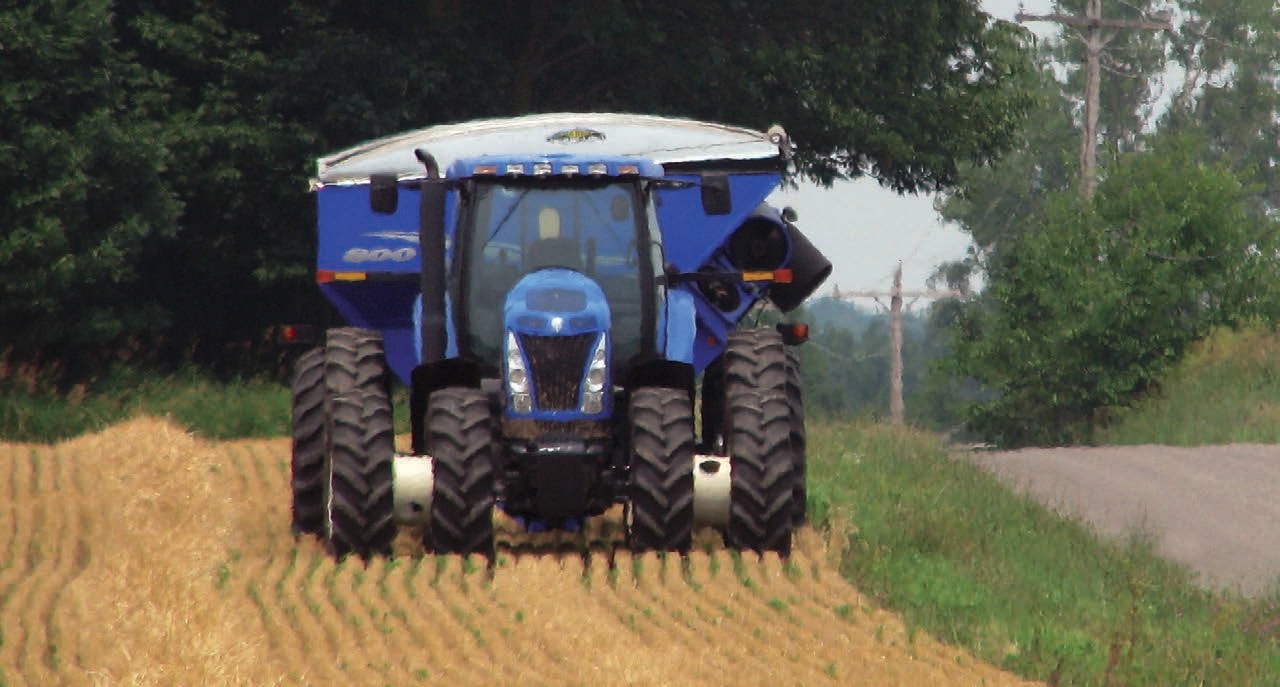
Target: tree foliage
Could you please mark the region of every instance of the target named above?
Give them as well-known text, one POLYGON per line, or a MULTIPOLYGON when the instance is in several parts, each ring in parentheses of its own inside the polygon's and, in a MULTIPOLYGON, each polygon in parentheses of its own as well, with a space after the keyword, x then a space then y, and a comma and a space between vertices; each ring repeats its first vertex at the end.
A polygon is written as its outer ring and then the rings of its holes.
MULTIPOLYGON (((1099 192, 1090 204, 1076 200, 1083 84, 1081 43, 1069 27, 1036 47, 1041 77, 1036 87, 1037 103, 1019 144, 1000 163, 985 169, 963 169, 960 182, 936 203, 941 214, 972 234, 977 247, 965 261, 947 266, 935 276, 956 287, 985 282, 986 291, 964 303, 935 312, 937 323, 950 325, 958 343, 948 369, 986 386, 971 407, 971 425, 993 439, 1011 443, 1063 442, 1088 438, 1091 423, 1105 422, 1110 410, 1158 389, 1161 373, 1210 328, 1254 314, 1269 318, 1276 301, 1270 285, 1275 276, 1275 209, 1279 207, 1280 111, 1280 35, 1274 31, 1274 6, 1269 0, 1144 0, 1106 5, 1107 18, 1154 20, 1158 9, 1171 9, 1176 32, 1116 30, 1103 53, 1099 146, 1099 192)), ((1078 12, 1078 6, 1057 3, 1063 13, 1078 12)))
POLYGON ((1008 444, 1057 443, 1087 439, 1090 424, 1105 420, 1107 409, 1127 404, 1138 394, 1153 390, 1168 367, 1211 329, 1262 314, 1275 303, 1276 259, 1279 250, 1276 222, 1261 220, 1248 212, 1248 191, 1227 168, 1197 163, 1195 142, 1179 138, 1162 141, 1149 152, 1127 156, 1112 166, 1090 204, 1078 199, 1073 191, 1055 192, 1025 231, 988 266, 989 292, 960 313, 953 362, 955 372, 975 378, 994 394, 991 400, 972 406, 971 425, 991 439, 1008 444))
POLYGON ((257 2, 134 0, 34 1, 0 9, 0 89, 4 94, 0 255, 0 348, 21 359, 42 356, 92 366, 132 345, 162 356, 231 361, 229 347, 253 343, 270 322, 331 318, 309 281, 315 250, 313 202, 305 187, 317 156, 366 139, 413 127, 480 117, 563 110, 622 110, 688 116, 759 127, 782 123, 797 143, 797 174, 824 181, 866 174, 897 190, 936 189, 953 183, 960 164, 982 164, 1010 145, 1029 100, 1017 84, 1029 68, 1022 31, 982 15, 975 0, 919 0, 903 3, 821 1, 785 6, 724 0, 678 5, 641 0, 503 0, 481 8, 458 0, 369 4, 347 0, 261 0, 257 2))
POLYGON ((0 9, 0 94, 6 106, 0 109, 0 129, 6 132, 0 144, 0 222, 4 227, 0 240, 0 319, 5 333, 3 343, 29 355, 41 354, 55 360, 104 341, 113 341, 149 325, 156 308, 129 302, 130 286, 145 278, 138 263, 150 243, 172 234, 182 205, 163 181, 173 159, 161 141, 163 126, 138 108, 129 93, 149 88, 147 74, 111 39, 111 2, 95 0, 81 3, 35 3, 0 9))

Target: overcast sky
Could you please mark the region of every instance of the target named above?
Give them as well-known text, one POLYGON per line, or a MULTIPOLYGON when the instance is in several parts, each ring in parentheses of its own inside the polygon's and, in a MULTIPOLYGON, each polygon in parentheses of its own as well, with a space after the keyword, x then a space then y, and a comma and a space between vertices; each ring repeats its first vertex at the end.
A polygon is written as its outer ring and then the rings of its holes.
MULTIPOLYGON (((902 260, 904 288, 923 289, 925 281, 940 263, 963 257, 969 243, 967 235, 950 225, 943 224, 932 208, 933 196, 901 196, 866 179, 840 184, 829 190, 807 185, 792 191, 778 191, 771 199, 775 205, 791 205, 799 214, 798 227, 833 261, 834 273, 816 295, 830 295, 833 284, 843 289, 886 290, 891 286, 893 269, 902 260)), ((1012 21, 1020 3, 1016 0, 983 0, 985 10, 997 17, 1012 21)), ((1039 14, 1051 11, 1052 0, 1025 0, 1021 4, 1026 12, 1039 14)), ((1052 32, 1052 25, 1041 24, 1030 28, 1043 35, 1052 32)))

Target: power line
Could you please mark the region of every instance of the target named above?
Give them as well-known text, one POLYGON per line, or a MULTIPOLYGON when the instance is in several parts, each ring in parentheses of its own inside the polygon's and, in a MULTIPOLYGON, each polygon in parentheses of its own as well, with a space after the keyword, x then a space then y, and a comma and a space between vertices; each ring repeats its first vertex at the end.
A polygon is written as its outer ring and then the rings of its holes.
POLYGON ((902 322, 904 305, 903 298, 946 298, 962 296, 962 292, 936 290, 913 291, 902 290, 902 265, 900 261, 894 270, 893 285, 889 292, 867 291, 841 291, 838 286, 833 286, 832 296, 837 300, 868 297, 874 299, 879 303, 879 297, 890 297, 890 333, 891 353, 890 376, 890 416, 892 424, 902 424, 905 420, 905 410, 903 396, 903 364, 902 355, 903 339, 902 322))

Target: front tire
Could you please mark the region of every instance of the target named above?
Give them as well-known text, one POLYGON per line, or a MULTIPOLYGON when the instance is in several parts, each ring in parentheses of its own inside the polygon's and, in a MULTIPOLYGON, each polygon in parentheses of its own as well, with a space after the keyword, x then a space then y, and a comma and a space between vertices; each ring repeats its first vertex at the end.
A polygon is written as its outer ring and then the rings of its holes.
POLYGON ((493 455, 492 419, 487 396, 481 390, 461 387, 437 390, 429 396, 426 422, 428 450, 433 459, 434 479, 430 530, 423 540, 439 554, 481 554, 492 559, 494 548, 493 519, 495 474, 493 455))
POLYGON ((632 393, 630 404, 630 439, 631 453, 630 498, 628 504, 628 543, 633 552, 672 551, 687 553, 691 546, 694 521, 694 428, 692 404, 686 391, 664 388, 641 388, 632 393))
POLYGON ((392 488, 394 441, 389 400, 381 390, 344 392, 335 398, 332 428, 332 468, 327 545, 335 557, 355 554, 366 560, 378 555, 389 556, 395 535, 394 508, 392 488))

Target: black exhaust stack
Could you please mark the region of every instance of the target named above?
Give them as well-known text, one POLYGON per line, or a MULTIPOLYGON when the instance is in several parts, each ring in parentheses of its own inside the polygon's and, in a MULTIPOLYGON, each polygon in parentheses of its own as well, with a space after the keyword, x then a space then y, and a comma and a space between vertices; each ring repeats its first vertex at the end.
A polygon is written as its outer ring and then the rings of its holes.
POLYGON ((426 168, 427 176, 421 186, 419 241, 421 253, 421 284, 422 306, 421 332, 422 348, 421 364, 429 364, 444 360, 447 348, 447 336, 445 315, 446 281, 444 216, 447 191, 446 183, 441 182, 437 160, 424 150, 418 149, 416 155, 426 168))

